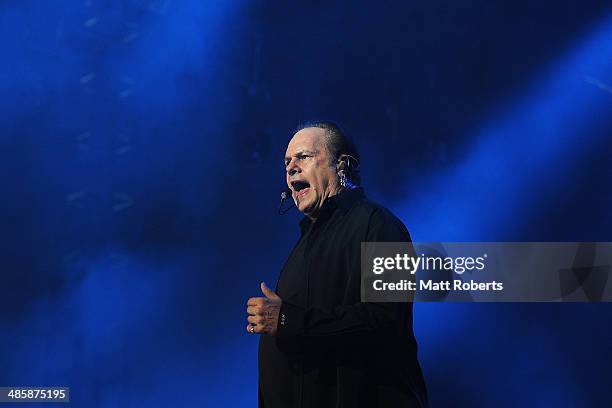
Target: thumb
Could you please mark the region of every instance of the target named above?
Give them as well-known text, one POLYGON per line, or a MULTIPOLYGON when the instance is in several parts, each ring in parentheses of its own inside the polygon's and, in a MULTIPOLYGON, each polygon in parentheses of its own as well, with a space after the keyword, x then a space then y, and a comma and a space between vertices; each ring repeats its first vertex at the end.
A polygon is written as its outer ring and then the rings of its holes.
POLYGON ((261 289, 263 294, 269 299, 279 299, 279 296, 275 293, 269 288, 267 286, 265 283, 266 282, 261 282, 261 289))

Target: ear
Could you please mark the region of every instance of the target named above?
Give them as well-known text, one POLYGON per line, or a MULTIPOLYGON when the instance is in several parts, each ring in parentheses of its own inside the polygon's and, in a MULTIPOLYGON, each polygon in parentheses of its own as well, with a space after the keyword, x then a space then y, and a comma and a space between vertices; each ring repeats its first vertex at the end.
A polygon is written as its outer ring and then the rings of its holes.
POLYGON ((346 155, 342 155, 337 159, 336 170, 338 175, 342 175, 342 174, 346 175, 346 171, 348 166, 347 159, 346 155))

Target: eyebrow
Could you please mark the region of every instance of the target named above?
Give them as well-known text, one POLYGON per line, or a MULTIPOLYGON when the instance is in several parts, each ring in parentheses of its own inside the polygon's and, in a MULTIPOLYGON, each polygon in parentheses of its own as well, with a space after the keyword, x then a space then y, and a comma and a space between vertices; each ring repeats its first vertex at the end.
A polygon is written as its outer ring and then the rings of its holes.
MULTIPOLYGON (((300 150, 293 155, 293 157, 297 157, 304 154, 316 155, 317 152, 316 151, 304 150, 300 150)), ((284 158, 284 163, 287 164, 287 162, 291 160, 291 157, 288 157, 288 156, 284 158)))

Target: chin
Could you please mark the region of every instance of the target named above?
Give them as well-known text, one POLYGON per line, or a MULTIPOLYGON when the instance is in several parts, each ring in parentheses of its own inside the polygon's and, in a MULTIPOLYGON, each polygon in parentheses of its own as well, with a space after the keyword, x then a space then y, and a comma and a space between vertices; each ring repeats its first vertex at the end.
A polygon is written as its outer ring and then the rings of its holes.
POLYGON ((303 213, 304 214, 308 214, 312 208, 312 206, 307 204, 308 203, 300 203, 297 207, 299 211, 303 213))

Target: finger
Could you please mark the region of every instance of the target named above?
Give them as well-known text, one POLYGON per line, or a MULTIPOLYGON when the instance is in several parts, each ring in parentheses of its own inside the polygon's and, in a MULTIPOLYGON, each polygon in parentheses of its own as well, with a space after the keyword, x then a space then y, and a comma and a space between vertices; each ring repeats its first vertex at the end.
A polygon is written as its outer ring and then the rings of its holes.
POLYGON ((263 318, 260 316, 248 316, 247 319, 248 322, 255 325, 259 324, 263 322, 263 318))
POLYGON ((247 313, 250 315, 262 315, 263 313, 263 312, 260 306, 248 306, 247 309, 247 313))
POLYGON ((246 327, 247 332, 252 334, 259 333, 261 333, 260 332, 257 327, 250 324, 249 323, 246 327), (251 329, 252 328, 254 329, 251 329), (251 331, 252 330, 254 331, 251 331))
POLYGON ((261 282, 261 289, 263 294, 269 299, 279 299, 279 296, 275 293, 269 288, 267 286, 265 283, 266 282, 261 282))
POLYGON ((248 325, 253 328, 251 332, 251 330, 249 327, 248 331, 254 334, 263 334, 264 332, 264 328, 262 325, 258 325, 250 324, 248 325))
POLYGON ((251 299, 250 297, 247 303, 247 306, 255 306, 260 305, 263 303, 263 299, 265 298, 257 297, 252 297, 251 299))

